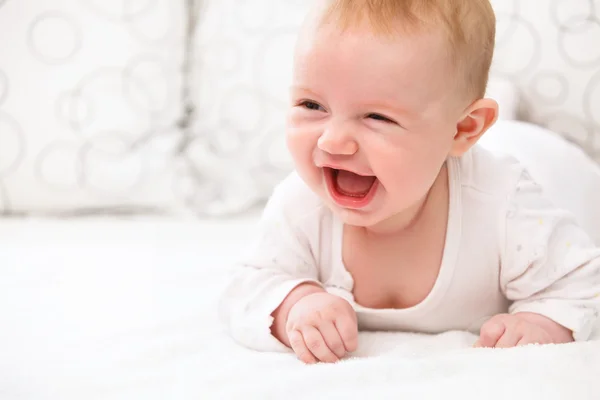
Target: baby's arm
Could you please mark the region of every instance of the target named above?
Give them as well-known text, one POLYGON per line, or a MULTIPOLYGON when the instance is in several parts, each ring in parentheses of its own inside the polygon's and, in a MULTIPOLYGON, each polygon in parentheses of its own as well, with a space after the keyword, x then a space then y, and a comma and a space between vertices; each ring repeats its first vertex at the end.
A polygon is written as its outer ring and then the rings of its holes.
MULTIPOLYGON (((530 332, 532 336, 545 337, 547 342, 558 343, 573 340, 587 340, 597 318, 600 304, 600 250, 577 224, 572 214, 554 206, 543 196, 542 189, 525 173, 520 180, 505 216, 505 231, 503 235, 500 284, 507 298, 512 301, 509 311, 509 322, 496 329, 499 337, 501 330, 506 330, 505 335, 509 335, 512 328, 530 332)), ((527 345, 527 337, 520 342, 527 345)))
POLYGON ((312 247, 309 238, 319 243, 321 226, 319 216, 320 208, 311 209, 302 203, 307 201, 292 191, 278 188, 265 208, 255 239, 248 252, 234 268, 235 274, 226 287, 220 302, 220 314, 234 340, 246 347, 261 351, 294 351, 300 360, 307 363, 322 362, 335 362, 356 349, 358 336, 356 315, 351 305, 345 300, 326 291, 318 280, 320 275, 315 257, 320 249, 312 247))
MULTIPOLYGON (((295 288, 307 283, 317 290, 321 288, 317 266, 311 251, 310 244, 303 231, 302 220, 304 210, 293 210, 295 201, 290 202, 290 194, 286 192, 287 187, 278 187, 267 204, 259 221, 252 241, 233 268, 232 274, 220 298, 219 313, 228 331, 235 341, 246 347, 261 351, 289 351, 288 347, 271 334, 272 323, 276 322, 273 333, 281 340, 281 318, 273 318, 273 313, 295 288)), ((288 307, 291 302, 287 301, 288 307)))

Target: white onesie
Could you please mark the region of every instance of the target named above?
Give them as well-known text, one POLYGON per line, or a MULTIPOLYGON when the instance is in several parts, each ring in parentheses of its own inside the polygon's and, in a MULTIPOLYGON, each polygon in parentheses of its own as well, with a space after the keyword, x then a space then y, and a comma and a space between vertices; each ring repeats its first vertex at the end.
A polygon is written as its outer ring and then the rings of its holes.
POLYGON ((303 282, 318 282, 324 289, 349 301, 357 312, 359 329, 435 333, 453 330, 477 331, 487 319, 499 313, 532 312, 541 314, 572 330, 576 341, 588 340, 600 307, 600 250, 577 224, 572 214, 556 207, 544 197, 541 187, 534 182, 520 163, 512 158, 497 156, 477 146, 461 157, 448 159, 450 202, 446 241, 439 275, 430 294, 418 305, 405 309, 370 309, 353 302, 353 278, 345 268, 342 258, 343 224, 305 184, 296 174, 292 174, 277 187, 265 208, 253 241, 235 268, 236 272, 221 298, 220 312, 229 332, 238 343, 258 351, 291 351, 271 335, 272 313, 294 287, 303 282))

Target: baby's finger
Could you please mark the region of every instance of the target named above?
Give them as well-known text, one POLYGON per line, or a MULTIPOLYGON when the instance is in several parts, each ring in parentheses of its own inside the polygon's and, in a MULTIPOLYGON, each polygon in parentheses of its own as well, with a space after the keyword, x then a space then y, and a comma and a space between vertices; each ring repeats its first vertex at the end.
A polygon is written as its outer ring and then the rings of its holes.
POLYGON ((330 350, 321 334, 318 329, 312 326, 308 326, 302 329, 302 333, 306 346, 315 357, 319 360, 328 363, 333 363, 339 361, 338 357, 330 350))
POLYGON ((524 346, 532 344, 540 344, 540 342, 529 337, 525 336, 523 336, 517 343, 515 346, 517 347, 524 346))
POLYGON ((505 324, 497 319, 492 319, 483 325, 480 331, 480 337, 478 341, 478 347, 495 347, 498 341, 502 336, 505 332, 506 329, 505 324))
POLYGON ((344 357, 346 353, 345 346, 340 335, 333 322, 326 322, 321 325, 319 325, 318 329, 323 337, 326 344, 331 351, 340 359, 344 357))
POLYGON ((523 334, 519 331, 514 329, 507 329, 500 339, 498 341, 495 346, 497 348, 511 348, 517 346, 517 343, 523 338, 523 334))
POLYGON ((344 345, 347 352, 352 352, 357 350, 358 344, 358 327, 356 321, 349 317, 343 316, 334 320, 334 324, 339 333, 344 345))
POLYGON ((523 336, 518 342, 516 346, 523 346, 533 344, 546 344, 551 343, 551 338, 546 335, 541 333, 539 333, 532 335, 533 334, 523 335, 523 336))
POLYGON ((307 364, 313 364, 317 363, 317 360, 311 352, 306 345, 302 333, 296 330, 288 332, 288 338, 291 347, 299 359, 303 362, 307 364))

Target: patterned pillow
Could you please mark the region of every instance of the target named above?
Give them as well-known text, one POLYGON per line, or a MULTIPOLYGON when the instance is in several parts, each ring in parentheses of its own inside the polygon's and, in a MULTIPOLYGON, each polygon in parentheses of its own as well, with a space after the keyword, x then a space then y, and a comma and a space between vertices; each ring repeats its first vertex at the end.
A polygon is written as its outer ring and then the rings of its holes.
POLYGON ((84 212, 96 209, 116 211, 145 211, 159 209, 177 201, 176 193, 173 189, 171 151, 181 139, 177 124, 181 114, 179 102, 183 15, 180 2, 165 0, 148 1, 102 0, 2 0, 0 4, 0 122, 0 214, 17 214, 31 211, 44 212, 84 212))
POLYGON ((600 160, 600 2, 596 0, 543 0, 529 1, 507 0, 492 0, 496 10, 498 23, 496 56, 493 73, 514 81, 520 91, 520 118, 546 127, 562 134, 568 139, 583 147, 588 154, 600 160))

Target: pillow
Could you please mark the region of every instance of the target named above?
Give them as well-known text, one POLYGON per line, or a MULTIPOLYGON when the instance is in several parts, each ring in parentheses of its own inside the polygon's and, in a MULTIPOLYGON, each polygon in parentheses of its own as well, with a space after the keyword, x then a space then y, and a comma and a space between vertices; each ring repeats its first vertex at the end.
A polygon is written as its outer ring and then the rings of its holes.
POLYGON ((593 158, 600 162, 600 3, 596 0, 536 0, 532 1, 502 0, 491 0, 497 16, 497 32, 495 54, 492 70, 494 76, 506 78, 515 84, 520 94, 518 112, 520 119, 542 126, 562 135, 581 146, 593 158))
POLYGON ((492 151, 508 154, 516 158, 526 166, 534 179, 543 186, 547 195, 555 204, 572 212, 580 224, 598 245, 600 245, 600 167, 586 155, 582 149, 566 140, 558 134, 547 129, 525 122, 500 120, 479 140, 482 146, 492 151))
POLYGON ((136 211, 162 210, 179 203, 172 176, 172 150, 181 138, 176 126, 181 113, 179 105, 179 84, 180 52, 184 14, 177 2, 166 0, 134 2, 91 0, 82 1, 72 0, 0 1, 0 24, 4 34, 0 35, 0 184, 0 214, 85 212, 89 210, 136 211))

